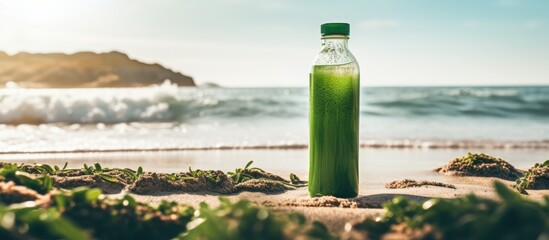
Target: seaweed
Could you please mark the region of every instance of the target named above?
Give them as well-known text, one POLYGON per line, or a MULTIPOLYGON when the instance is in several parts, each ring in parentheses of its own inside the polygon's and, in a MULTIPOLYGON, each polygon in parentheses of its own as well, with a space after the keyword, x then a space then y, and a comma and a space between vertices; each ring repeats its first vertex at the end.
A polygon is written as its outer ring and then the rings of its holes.
POLYGON ((203 178, 207 180, 209 182, 214 185, 220 185, 222 182, 221 173, 220 175, 218 171, 210 170, 202 170, 198 169, 193 171, 191 167, 189 167, 189 172, 194 179, 203 178))
POLYGON ((418 181, 410 179, 403 179, 405 180, 397 181, 393 181, 385 184, 385 187, 391 189, 402 188, 428 186, 446 187, 447 188, 456 189, 455 185, 438 182, 432 181, 426 181, 424 180, 418 181))
MULTIPOLYGON (((202 202, 197 208, 171 201, 163 201, 156 206, 138 202, 128 194, 115 199, 106 197, 100 189, 82 187, 69 190, 56 189, 46 183, 42 177, 49 175, 32 176, 17 174, 17 166, 3 164, 0 169, 1 182, 28 190, 37 189, 37 200, 22 198, 14 201, 8 207, 7 202, 0 202, 0 239, 182 239, 359 239, 363 238, 376 239, 392 236, 396 238, 447 239, 540 239, 549 236, 549 196, 540 201, 526 199, 500 182, 495 182, 495 188, 500 200, 485 199, 472 195, 451 199, 434 198, 424 202, 418 202, 402 197, 396 197, 384 204, 384 213, 376 217, 368 217, 363 221, 347 224, 343 236, 333 236, 322 222, 308 222, 303 215, 296 213, 284 214, 278 213, 244 200, 231 202, 225 198, 221 198, 219 207, 212 207, 202 202)), ((200 178, 194 180, 203 179, 203 173, 195 172, 200 178)), ((265 179, 260 178, 248 180, 240 184, 252 181, 265 179)), ((103 171, 103 168, 94 167, 95 171, 103 171)), ((548 166, 545 162, 536 166, 548 166)))
POLYGON ((119 199, 111 199, 104 196, 99 189, 77 188, 67 193, 57 194, 54 198, 55 200, 52 206, 58 208, 63 216, 89 232, 97 239, 170 239, 176 236, 185 229, 186 224, 191 220, 194 212, 194 208, 174 202, 163 201, 156 207, 146 204, 137 202, 133 197, 126 195, 119 199))
POLYGON ((523 194, 527 194, 526 189, 549 189, 549 160, 547 160, 543 163, 536 163, 532 168, 528 169, 522 177, 516 180, 514 187, 516 189, 523 194))
MULTIPOLYGON (((239 168, 235 169, 235 172, 228 172, 227 174, 236 184, 241 183, 254 178, 254 177, 246 173, 249 171, 248 168, 253 162, 254 161, 249 161, 245 166, 244 168, 239 168)), ((262 169, 256 168, 253 169, 257 169, 261 170, 262 169)))
POLYGON ((54 208, 41 208, 32 202, 27 202, 20 204, 15 204, 8 206, 0 205, 0 219, 2 219, 0 226, 0 239, 26 240, 31 239, 54 239, 83 240, 92 239, 89 234, 66 218, 60 215, 58 211, 54 208))
POLYGON ((377 239, 386 234, 395 233, 395 230, 399 230, 401 234, 419 234, 421 239, 508 239, 538 239, 549 234, 549 196, 540 202, 522 198, 519 194, 508 188, 502 182, 495 182, 495 188, 501 201, 479 198, 474 195, 468 195, 460 198, 450 199, 435 198, 424 202, 417 202, 401 197, 397 197, 384 205, 384 214, 377 217, 371 217, 350 226, 348 230, 352 232, 360 232, 372 239, 377 239))
MULTIPOLYGON (((110 182, 118 182, 128 184, 133 182, 138 179, 143 172, 142 167, 138 167, 136 171, 128 168, 104 168, 97 162, 92 165, 83 164, 83 168, 71 169, 67 168, 69 162, 66 162, 62 168, 56 165, 40 164, 36 163, 32 164, 22 164, 16 168, 17 170, 33 174, 38 174, 65 177, 70 177, 88 175, 98 175, 104 180, 110 182)), ((4 164, 3 165, 17 165, 13 164, 4 164)))
POLYGON ((307 182, 299 179, 295 174, 291 173, 290 176, 290 180, 287 180, 277 175, 267 172, 260 168, 255 167, 249 168, 253 163, 253 161, 249 161, 244 168, 238 168, 233 172, 228 172, 227 174, 236 184, 240 184, 253 179, 266 180, 262 182, 272 183, 276 183, 286 185, 288 189, 293 189, 299 187, 303 187, 307 186, 307 182))
POLYGON ((241 200, 234 203, 225 198, 219 198, 220 206, 216 208, 212 208, 205 203, 201 203, 199 208, 196 213, 196 218, 187 225, 189 229, 178 237, 178 239, 224 239, 229 240, 250 239, 336 239, 329 232, 324 224, 317 222, 307 225, 304 216, 296 213, 285 215, 277 215, 267 209, 256 206, 245 200, 241 200))
POLYGON ((309 239, 334 239, 323 224, 318 222, 308 224, 303 215, 297 214, 281 215, 243 200, 232 202, 224 198, 219 198, 220 206, 216 208, 210 207, 204 203, 200 204, 200 209, 195 209, 190 206, 171 201, 163 201, 156 207, 136 201, 133 197, 126 195, 119 199, 113 199, 105 197, 100 190, 83 187, 70 190, 60 191, 51 195, 51 199, 46 206, 39 205, 32 201, 6 206, 0 204, 0 239, 175 239, 258 239, 294 239, 298 238, 309 239))
POLYGON ((146 173, 140 178, 128 187, 131 192, 141 194, 146 194, 156 192, 191 192, 206 191, 224 194, 236 193, 242 191, 265 192, 273 193, 276 192, 281 192, 307 186, 307 182, 301 180, 294 174, 290 174, 290 180, 287 180, 277 175, 265 171, 256 167, 250 167, 254 161, 250 161, 242 168, 238 168, 233 172, 224 173, 220 171, 195 169, 194 171, 190 166, 188 172, 180 173, 171 173, 167 174, 161 173, 146 173))
POLYGON ((222 194, 226 194, 244 191, 279 192, 307 186, 307 181, 302 181, 294 174, 290 174, 290 181, 256 167, 250 167, 254 161, 250 161, 242 168, 238 168, 233 172, 224 173, 220 171, 198 169, 194 170, 190 167, 187 173, 145 173, 141 166, 136 170, 125 168, 106 168, 97 163, 91 165, 83 164, 83 168, 67 168, 67 163, 61 167, 55 165, 41 164, 23 164, 19 165, 6 163, 0 163, 0 167, 10 168, 14 172, 20 172, 29 177, 45 176, 51 179, 55 187, 70 189, 83 186, 100 188, 106 193, 117 193, 127 188, 130 192, 141 194, 147 194, 160 191, 165 192, 187 192, 208 191, 222 194))
POLYGON ((514 180, 520 177, 522 173, 507 162, 505 160, 482 153, 478 154, 469 152, 466 156, 460 157, 452 160, 446 165, 436 169, 435 171, 446 174, 461 176, 495 177, 507 180, 514 180))
POLYGON ((52 180, 53 186, 63 188, 73 188, 83 186, 94 187, 98 187, 109 193, 116 193, 121 191, 126 186, 136 181, 143 173, 142 167, 138 167, 138 169, 134 170, 127 168, 104 168, 98 162, 91 165, 84 164, 82 168, 77 168, 73 169, 67 168, 68 164, 66 162, 62 168, 56 165, 40 164, 23 164, 19 165, 6 163, 2 163, 0 166, 6 167, 12 169, 16 169, 16 172, 24 173, 30 177, 43 176, 52 180))
POLYGON ((5 181, 12 181, 16 184, 24 185, 28 188, 33 190, 39 193, 46 193, 53 189, 53 181, 51 177, 47 174, 39 175, 34 175, 24 172, 20 171, 16 164, 4 164, 0 170, 0 180, 5 181))

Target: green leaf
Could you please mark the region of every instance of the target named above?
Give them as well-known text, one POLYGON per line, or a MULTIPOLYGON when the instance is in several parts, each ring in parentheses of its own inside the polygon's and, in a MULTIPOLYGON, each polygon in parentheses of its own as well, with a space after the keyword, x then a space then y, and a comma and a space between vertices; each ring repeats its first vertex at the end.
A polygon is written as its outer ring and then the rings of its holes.
POLYGON ((95 188, 93 189, 88 189, 90 190, 86 191, 85 198, 86 202, 90 203, 94 201, 98 200, 99 197, 102 193, 103 192, 99 189, 95 188))
POLYGON ((50 166, 46 164, 35 164, 35 166, 34 167, 40 171, 42 173, 55 174, 56 171, 50 166))
POLYGON ((235 181, 236 183, 240 183, 241 176, 240 172, 239 172, 235 174, 235 181))
POLYGON ((505 201, 511 202, 518 201, 522 200, 522 197, 518 194, 510 189, 501 182, 497 181, 495 181, 494 184, 496 191, 501 199, 505 201))
POLYGON ((247 169, 253 162, 254 161, 249 161, 246 165, 244 169, 247 169))
POLYGON ((102 170, 102 168, 100 164, 96 162, 94 163, 95 169, 95 170, 101 172, 102 170))
POLYGON ((115 183, 119 183, 119 180, 116 178, 115 177, 104 174, 99 174, 100 178, 108 182, 115 183))
POLYGON ((94 170, 93 172, 93 167, 91 166, 88 167, 87 164, 84 163, 84 169, 87 174, 93 174, 94 170))
MULTIPOLYGON (((89 199, 95 195, 95 193, 88 195, 88 192, 92 190, 94 190, 86 187, 78 187, 71 190, 72 194, 75 204, 80 205, 87 203, 89 203, 88 200, 89 199)), ((95 190, 99 190, 99 191, 101 190, 97 189, 95 190)))
POLYGON ((45 174, 42 178, 43 182, 42 187, 44 192, 48 192, 52 190, 53 188, 53 180, 50 176, 46 175, 45 174))
MULTIPOLYGON (((31 234, 36 236, 40 239, 62 239, 75 240, 80 239, 84 240, 89 238, 88 234, 66 219, 60 217, 55 208, 48 209, 35 209, 28 211, 17 212, 19 220, 27 223, 28 230, 27 234, 31 234)), ((34 239, 36 238, 28 236, 30 237, 27 239, 34 239)))
POLYGON ((60 236, 62 236, 62 239, 73 240, 84 240, 91 239, 85 231, 79 228, 78 227, 67 220, 62 218, 60 218, 53 221, 50 221, 49 227, 49 231, 60 236))
POLYGON ((243 177, 245 177, 249 179, 252 179, 255 178, 251 176, 251 175, 244 173, 239 174, 243 177))
POLYGON ((134 170, 127 168, 122 168, 124 169, 118 168, 115 168, 111 169, 107 169, 110 171, 119 171, 128 176, 132 176, 134 177, 136 176, 136 172, 134 170))
POLYGON ((53 198, 55 202, 55 206, 61 211, 63 211, 68 207, 69 201, 68 197, 64 195, 60 194, 55 194, 53 197, 53 198))
POLYGON ((133 207, 137 206, 137 202, 132 196, 128 195, 124 195, 124 198, 123 196, 122 201, 127 201, 128 205, 127 203, 127 206, 134 208, 133 207))
POLYGON ((36 178, 24 172, 16 171, 14 174, 13 179, 17 183, 21 185, 23 185, 40 193, 43 194, 48 193, 51 188, 50 182, 47 181, 52 179, 49 176, 45 175, 40 177, 36 177, 36 178))
POLYGON ((175 175, 173 174, 166 174, 165 176, 168 180, 172 181, 176 181, 177 179, 175 175))
POLYGON ((218 183, 215 179, 210 176, 207 176, 205 177, 207 181, 215 185, 219 184, 218 183))

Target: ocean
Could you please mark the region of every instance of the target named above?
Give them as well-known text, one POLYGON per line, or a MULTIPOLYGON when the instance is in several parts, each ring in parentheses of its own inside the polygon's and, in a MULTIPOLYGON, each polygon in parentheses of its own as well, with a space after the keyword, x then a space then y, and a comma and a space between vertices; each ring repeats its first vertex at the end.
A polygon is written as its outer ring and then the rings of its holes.
MULTIPOLYGON (((239 149, 301 149, 307 147, 308 135, 308 88, 183 88, 165 81, 162 85, 139 88, 93 89, 34 89, 14 88, 0 89, 0 153, 84 152, 107 151, 239 149)), ((510 87, 366 87, 361 89, 360 143, 362 148, 496 148, 500 149, 513 148, 549 148, 549 87, 529 86, 510 87)))

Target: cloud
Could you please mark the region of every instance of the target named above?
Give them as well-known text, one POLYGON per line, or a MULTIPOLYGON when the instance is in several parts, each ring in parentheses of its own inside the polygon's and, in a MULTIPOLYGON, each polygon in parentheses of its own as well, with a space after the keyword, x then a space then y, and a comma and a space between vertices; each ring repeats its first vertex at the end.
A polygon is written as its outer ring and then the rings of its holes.
POLYGON ((360 27, 364 29, 371 30, 383 29, 396 27, 400 25, 399 21, 390 19, 370 19, 372 20, 368 20, 362 21, 359 25, 360 27))

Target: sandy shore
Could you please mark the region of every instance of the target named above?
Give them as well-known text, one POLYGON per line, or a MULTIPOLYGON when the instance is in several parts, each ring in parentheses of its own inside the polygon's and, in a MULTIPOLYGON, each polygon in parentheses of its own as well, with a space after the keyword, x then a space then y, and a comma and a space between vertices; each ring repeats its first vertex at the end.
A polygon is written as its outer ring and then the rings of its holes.
MULTIPOLYGON (((372 186, 362 191, 358 198, 346 199, 339 199, 331 197, 310 198, 306 189, 294 190, 279 194, 272 194, 245 192, 235 195, 226 196, 232 200, 247 199, 281 212, 299 212, 303 214, 309 219, 325 222, 330 229, 335 232, 343 230, 346 223, 350 221, 359 221, 366 216, 383 213, 381 207, 384 202, 389 201, 396 196, 403 196, 420 201, 426 200, 435 197, 451 198, 473 193, 483 197, 497 199, 496 193, 492 187, 493 181, 501 181, 510 186, 513 182, 490 178, 464 177, 462 184, 458 178, 453 181, 456 189, 432 186, 401 189, 388 189, 377 186, 372 186)), ((217 205, 219 195, 208 193, 195 193, 191 194, 168 194, 155 196, 133 195, 137 200, 153 203, 157 203, 164 199, 174 200, 195 206, 200 202, 204 201, 213 206, 217 205)), ((549 194, 549 190, 529 190, 528 198, 539 200, 545 195, 549 194)))
MULTIPOLYGON (((442 175, 431 170, 446 164, 450 159, 467 154, 465 150, 431 150, 363 149, 360 155, 360 196, 352 199, 338 199, 330 197, 310 198, 305 188, 278 194, 268 194, 247 192, 226 196, 231 199, 248 199, 281 212, 302 212, 308 219, 324 221, 334 231, 342 231, 346 222, 361 219, 368 215, 380 213, 382 204, 399 195, 419 200, 423 200, 435 197, 451 198, 473 193, 483 197, 496 198, 496 194, 493 188, 493 181, 501 181, 510 186, 513 182, 492 178, 464 177, 455 177, 442 175), (395 180, 407 179, 436 181, 455 185, 456 189, 432 186, 401 189, 386 189, 383 184, 395 180)), ((110 153, 14 155, 0 155, 0 161, 19 162, 37 162, 61 165, 67 161, 71 167, 78 167, 85 163, 100 162, 103 166, 136 168, 141 165, 146 171, 167 172, 177 172, 186 171, 190 165, 195 169, 216 169, 227 171, 244 166, 247 161, 254 160, 254 165, 287 178, 291 172, 306 180, 308 163, 306 150, 231 150, 229 151, 210 151, 110 153)), ((503 158, 519 169, 526 169, 549 158, 549 150, 502 150, 487 150, 482 152, 503 158)), ((153 196, 134 195, 138 200, 153 203, 157 203, 164 199, 176 201, 196 206, 200 202, 206 202, 212 205, 217 205, 219 195, 208 193, 176 194, 165 193, 153 196)), ((539 199, 548 194, 549 190, 529 190, 528 198, 539 199)))

